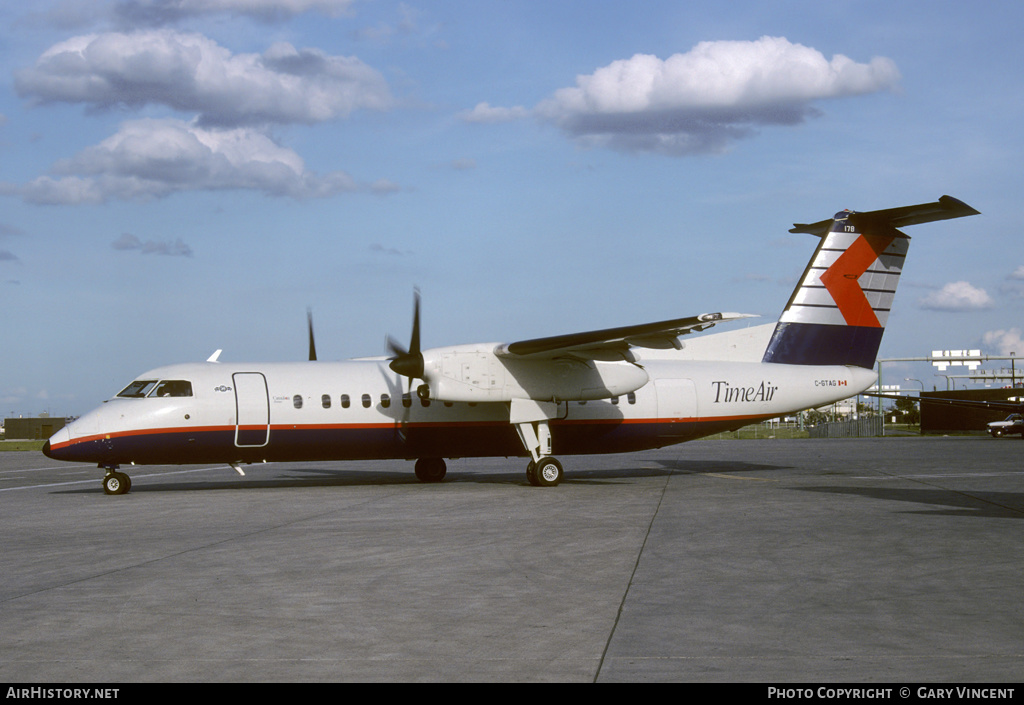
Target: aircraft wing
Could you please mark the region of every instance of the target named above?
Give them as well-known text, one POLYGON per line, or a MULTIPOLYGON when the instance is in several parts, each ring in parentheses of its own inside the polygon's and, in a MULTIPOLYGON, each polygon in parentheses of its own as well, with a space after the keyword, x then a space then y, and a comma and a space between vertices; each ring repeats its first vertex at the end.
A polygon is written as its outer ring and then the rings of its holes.
MULTIPOLYGON (((912 225, 979 214, 978 211, 959 200, 944 194, 937 202, 865 212, 852 212, 849 216, 856 225, 867 226, 899 228, 912 225)), ((833 224, 833 218, 810 224, 797 224, 788 232, 795 233, 808 233, 822 237, 828 233, 833 224)))
POLYGON ((576 357, 584 359, 609 360, 633 359, 628 349, 635 347, 662 349, 681 349, 682 345, 677 338, 692 331, 701 331, 722 322, 754 317, 750 314, 730 313, 709 313, 695 316, 651 323, 527 340, 500 345, 495 352, 499 357, 512 358, 535 358, 576 357))

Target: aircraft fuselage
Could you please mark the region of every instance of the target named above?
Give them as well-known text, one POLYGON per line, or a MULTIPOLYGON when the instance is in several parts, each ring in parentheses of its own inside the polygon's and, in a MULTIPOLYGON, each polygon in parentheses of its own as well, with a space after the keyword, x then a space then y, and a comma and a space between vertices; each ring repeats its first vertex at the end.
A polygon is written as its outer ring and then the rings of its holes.
MULTIPOLYGON (((64 460, 95 462, 101 465, 318 460, 389 459, 528 456, 511 420, 509 403, 423 400, 407 391, 408 381, 388 369, 387 359, 263 364, 195 363, 158 368, 136 378, 141 382, 188 382, 190 396, 117 396, 65 427, 48 442, 47 455, 64 460)), ((857 367, 652 360, 641 363, 650 380, 635 391, 606 399, 557 402, 557 411, 550 423, 553 452, 560 455, 630 452, 675 444, 850 397, 872 385, 875 372, 857 367)))

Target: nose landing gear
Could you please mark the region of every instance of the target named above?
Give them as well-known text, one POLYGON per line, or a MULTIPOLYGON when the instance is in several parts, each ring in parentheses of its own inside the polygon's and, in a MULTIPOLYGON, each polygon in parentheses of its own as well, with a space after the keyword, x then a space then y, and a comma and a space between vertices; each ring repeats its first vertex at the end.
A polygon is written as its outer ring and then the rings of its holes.
POLYGON ((552 438, 549 421, 558 417, 560 405, 556 402, 547 402, 513 399, 510 405, 510 422, 515 426, 522 444, 531 457, 526 473, 528 483, 533 486, 542 487, 555 487, 563 480, 563 469, 559 461, 552 456, 552 438))
POLYGON ((119 471, 118 466, 106 467, 107 472, 102 481, 103 489, 104 493, 108 495, 115 495, 124 494, 130 491, 131 487, 131 480, 128 475, 119 471))
POLYGON ((537 462, 531 460, 528 465, 526 473, 528 482, 533 486, 542 487, 550 487, 557 486, 563 478, 563 469, 559 461, 552 457, 549 456, 540 458, 537 462))

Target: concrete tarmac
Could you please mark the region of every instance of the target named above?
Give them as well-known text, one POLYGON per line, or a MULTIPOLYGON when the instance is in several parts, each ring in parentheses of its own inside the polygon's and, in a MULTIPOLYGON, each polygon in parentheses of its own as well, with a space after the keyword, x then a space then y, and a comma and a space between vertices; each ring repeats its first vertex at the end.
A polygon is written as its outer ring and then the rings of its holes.
POLYGON ((1024 562, 1024 442, 1020 438, 907 438, 850 440, 700 441, 657 451, 613 456, 565 457, 566 479, 557 489, 528 486, 523 459, 451 460, 445 483, 420 485, 407 462, 281 463, 247 467, 243 478, 226 466, 157 466, 128 468, 134 483, 130 495, 105 496, 96 467, 55 462, 37 453, 0 453, 0 682, 69 683, 318 681, 821 682, 1017 682, 1024 673, 1024 606, 1020 597, 1024 562))

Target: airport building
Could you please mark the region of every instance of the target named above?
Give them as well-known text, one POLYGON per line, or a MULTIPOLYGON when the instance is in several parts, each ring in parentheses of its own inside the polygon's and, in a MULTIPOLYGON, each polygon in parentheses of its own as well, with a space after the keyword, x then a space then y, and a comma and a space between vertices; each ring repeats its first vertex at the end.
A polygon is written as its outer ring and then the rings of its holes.
POLYGON ((48 438, 66 425, 68 419, 49 417, 32 417, 28 418, 4 418, 4 439, 9 440, 43 440, 48 438))
MULTIPOLYGON (((941 433, 957 431, 985 431, 987 423, 1004 419, 1009 413, 1004 410, 994 410, 985 408, 964 407, 924 402, 921 406, 921 433, 941 433)), ((955 399, 969 401, 1004 401, 1024 395, 1024 389, 1002 388, 1000 389, 984 389, 950 390, 931 392, 923 392, 919 395, 923 398, 955 399)))

